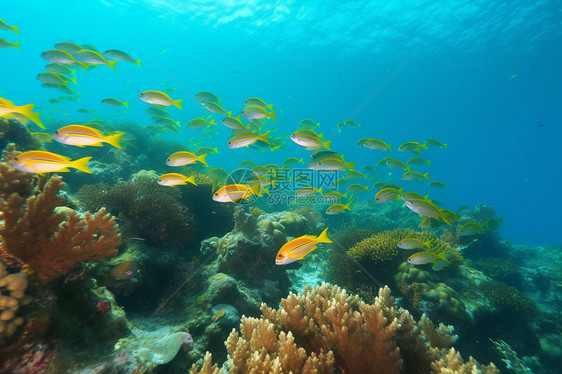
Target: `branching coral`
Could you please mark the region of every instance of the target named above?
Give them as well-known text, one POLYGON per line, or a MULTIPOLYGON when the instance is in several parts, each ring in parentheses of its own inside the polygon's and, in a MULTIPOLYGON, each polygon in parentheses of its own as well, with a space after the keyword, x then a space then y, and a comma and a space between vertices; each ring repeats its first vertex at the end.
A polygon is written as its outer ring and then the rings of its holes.
MULTIPOLYGON (((453 340, 450 328, 444 327, 435 328, 429 320, 424 320, 419 330, 412 317, 406 310, 396 308, 388 287, 382 288, 373 304, 366 304, 356 296, 351 296, 339 287, 324 284, 313 289, 308 287, 302 295, 290 294, 288 298, 282 300, 281 309, 275 310, 262 304, 262 319, 243 317, 241 323, 241 332, 232 331, 226 343, 230 359, 225 366, 229 373, 334 373, 337 368, 344 373, 444 373, 475 373, 498 374, 494 364, 483 366, 470 359, 466 364, 455 351, 447 351, 453 340), (435 343, 436 347, 427 347, 428 343, 435 343)), ((194 366, 189 373, 220 373, 220 368, 212 366, 211 357, 207 353, 201 372, 194 366)))
POLYGON ((41 178, 31 196, 26 199, 17 192, 13 192, 5 200, 0 198, 0 221, 4 221, 0 227, 0 236, 5 243, 5 251, 28 264, 38 275, 43 280, 50 280, 66 274, 77 264, 84 261, 103 261, 105 257, 115 255, 120 244, 120 234, 116 231, 115 218, 101 209, 96 214, 85 213, 82 219, 76 212, 69 208, 61 209, 67 200, 57 195, 65 185, 61 177, 55 175, 49 179, 41 178))
POLYGON ((525 316, 525 315, 530 316, 536 315, 538 310, 534 301, 516 288, 508 285, 502 282, 494 281, 488 281, 480 284, 480 288, 488 299, 491 305, 495 308, 498 313, 503 314, 525 316))
POLYGON ((24 300, 24 293, 28 285, 26 274, 22 272, 16 273, 8 273, 4 264, 0 261, 0 338, 12 336, 19 325, 23 325, 24 319, 16 315, 19 308, 24 300))

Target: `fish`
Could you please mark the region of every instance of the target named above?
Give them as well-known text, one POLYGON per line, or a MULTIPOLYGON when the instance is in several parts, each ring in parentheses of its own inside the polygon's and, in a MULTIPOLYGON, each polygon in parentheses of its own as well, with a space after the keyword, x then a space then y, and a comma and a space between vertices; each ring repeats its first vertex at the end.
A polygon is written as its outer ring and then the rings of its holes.
POLYGON ((221 121, 224 125, 231 129, 238 131, 248 132, 248 128, 246 128, 240 120, 239 117, 233 118, 235 117, 224 117, 221 121))
POLYGON ((414 249, 421 248, 425 247, 430 248, 431 245, 430 240, 424 242, 418 239, 414 238, 406 238, 397 243, 397 247, 398 247, 402 249, 414 249))
POLYGON ((267 110, 262 107, 258 105, 250 105, 252 106, 248 106, 242 111, 241 115, 246 118, 250 120, 257 119, 263 119, 267 117, 271 118, 272 119, 276 122, 277 122, 275 115, 275 110, 270 111, 272 112, 267 112, 267 110))
POLYGON ((358 179, 365 178, 367 177, 363 174, 350 168, 350 170, 346 173, 343 176, 344 179, 349 180, 353 180, 358 179))
POLYGON ((360 127, 361 125, 354 122, 355 121, 350 120, 346 120, 337 124, 338 131, 342 132, 341 131, 342 128, 347 126, 350 127, 360 127))
POLYGON ((253 97, 245 100, 244 103, 245 107, 254 106, 259 106, 267 110, 273 110, 273 104, 266 105, 264 101, 258 98, 254 97, 253 97))
POLYGON ((53 139, 56 141, 63 144, 72 145, 81 147, 86 146, 102 146, 102 143, 107 143, 119 149, 122 148, 119 142, 120 138, 126 133, 121 132, 110 135, 105 135, 100 131, 91 127, 82 125, 67 125, 54 132, 53 139))
POLYGON ((80 66, 86 70, 88 70, 87 65, 79 61, 69 53, 66 51, 58 49, 54 49, 52 50, 48 50, 41 53, 40 57, 52 63, 57 63, 61 64, 70 65, 76 64, 80 66))
POLYGON ((184 185, 188 183, 188 182, 192 184, 197 186, 194 175, 187 177, 181 174, 177 173, 169 173, 159 176, 157 182, 158 184, 164 186, 169 186, 184 185))
POLYGON ((399 160, 392 158, 391 158, 386 161, 386 165, 392 168, 396 168, 401 169, 407 171, 409 171, 409 166, 406 165, 406 164, 399 160))
POLYGON ((101 101, 102 104, 110 106, 125 106, 127 109, 128 107, 128 102, 122 102, 117 99, 113 98, 106 98, 101 101))
POLYGON ((115 266, 110 273, 116 280, 126 280, 132 278, 136 269, 135 270, 135 265, 134 261, 124 261, 115 266))
POLYGON ((69 82, 73 82, 75 84, 77 83, 76 78, 69 78, 63 75, 63 74, 52 72, 45 72, 38 74, 36 78, 41 81, 45 83, 58 84, 65 85, 69 82))
POLYGON ((251 172, 252 174, 258 177, 262 177, 270 173, 270 169, 266 166, 257 166, 253 168, 252 167, 251 172))
POLYGON ((137 64, 140 68, 140 64, 141 60, 132 58, 131 56, 124 52, 116 49, 109 49, 104 52, 103 55, 107 58, 118 61, 133 63, 137 64))
POLYGON ((421 144, 417 142, 406 142, 399 146, 398 150, 401 152, 409 152, 420 153, 420 148, 428 149, 427 145, 425 144, 421 144))
POLYGON ((311 154, 311 156, 315 162, 316 161, 317 161, 325 159, 338 159, 342 161, 343 162, 345 162, 343 156, 344 155, 340 155, 336 152, 334 152, 326 150, 318 150, 311 154))
POLYGON ((427 161, 420 158, 412 158, 408 160, 407 159, 407 164, 412 165, 425 165, 423 164, 431 165, 431 160, 427 160, 427 161))
POLYGON ((42 113, 34 112, 32 111, 35 105, 36 104, 28 104, 21 106, 16 106, 12 101, 0 97, 0 117, 4 117, 4 118, 13 116, 14 113, 20 114, 24 116, 36 124, 43 129, 45 128, 41 121, 39 115, 42 113))
POLYGON ((417 199, 426 200, 429 195, 423 196, 415 192, 407 192, 400 195, 400 199, 401 199, 404 201, 411 199, 417 199))
POLYGON ((74 71, 66 65, 58 63, 50 63, 45 66, 45 69, 48 71, 53 72, 65 75, 72 74, 74 74, 74 71))
POLYGON ((302 158, 299 159, 292 157, 290 158, 288 158, 284 161, 283 166, 284 169, 289 168, 294 168, 296 165, 300 163, 304 163, 302 158))
POLYGON ((433 181, 428 184, 430 187, 437 188, 447 188, 447 185, 442 182, 438 181, 433 181))
POLYGON ((194 99, 202 103, 215 103, 220 104, 222 100, 223 99, 217 97, 213 94, 209 92, 197 92, 199 93, 195 94, 194 99))
POLYGON ((460 226, 457 230, 460 236, 470 236, 479 235, 485 232, 483 228, 481 223, 477 223, 475 222, 469 221, 460 226))
POLYGON ((192 129, 201 129, 211 125, 217 125, 214 119, 211 119, 211 121, 207 121, 206 119, 202 118, 196 118, 191 120, 187 123, 186 127, 192 129))
POLYGON ((42 143, 52 143, 52 137, 50 134, 41 132, 33 132, 30 134, 34 137, 33 138, 42 143))
POLYGON ((8 25, 4 20, 0 19, 0 29, 4 30, 8 30, 13 32, 19 36, 20 34, 19 30, 20 28, 21 27, 10 25, 8 25))
POLYGON ((85 49, 94 51, 99 52, 97 48, 91 44, 87 43, 84 43, 81 45, 83 50, 84 49, 85 49))
POLYGON ((245 167, 246 168, 251 169, 258 166, 256 163, 250 160, 244 160, 239 163, 239 164, 241 167, 245 167))
POLYGON ((220 168, 211 168, 206 174, 207 176, 220 179, 220 180, 224 180, 230 175, 224 169, 220 168))
POLYGON ((42 174, 50 172, 69 172, 68 168, 73 168, 91 174, 92 172, 87 166, 88 161, 93 157, 85 157, 73 161, 68 157, 45 151, 28 151, 12 157, 9 162, 13 167, 22 172, 42 174))
POLYGON ((10 42, 5 39, 0 37, 0 48, 8 49, 11 48, 21 49, 20 46, 20 42, 18 41, 14 42, 10 42))
POLYGON ((197 156, 206 155, 213 153, 219 153, 218 149, 217 147, 213 148, 207 147, 201 147, 194 152, 197 156))
POLYGON ((154 117, 161 117, 166 118, 164 117, 169 117, 169 112, 163 109, 156 106, 151 106, 146 109, 146 113, 154 117))
POLYGON ((234 136, 229 140, 228 145, 229 149, 235 149, 248 146, 254 143, 259 140, 269 144, 269 140, 267 136, 270 131, 268 131, 265 133, 260 135, 249 132, 242 133, 234 136))
POLYGON ((168 106, 173 105, 182 110, 181 103, 184 99, 173 100, 166 94, 162 92, 158 91, 145 91, 140 94, 139 97, 144 102, 155 105, 168 106))
POLYGON ((429 179, 429 173, 422 174, 422 173, 415 171, 408 171, 401 176, 401 180, 414 180, 419 181, 421 182, 425 177, 425 179, 429 179))
POLYGON ((304 235, 294 239, 284 244, 278 252, 275 259, 276 265, 286 265, 304 258, 308 254, 317 248, 318 243, 332 243, 327 234, 328 227, 322 231, 322 233, 316 237, 313 235, 304 235))
POLYGON ((383 141, 378 139, 366 138, 361 138, 356 144, 356 146, 362 146, 369 149, 375 150, 392 151, 391 146, 392 145, 387 144, 383 141))
POLYGON ((295 191, 295 196, 300 197, 307 197, 317 194, 315 193, 320 193, 318 194, 323 195, 322 189, 317 189, 313 187, 304 187, 295 191))
POLYGON ((115 66, 119 61, 109 61, 105 59, 102 55, 95 51, 83 49, 73 54, 78 61, 95 65, 108 65, 111 69, 115 71, 115 66))
POLYGON ((347 191, 356 194, 361 194, 359 193, 369 192, 369 191, 368 187, 363 186, 359 184, 352 184, 347 187, 347 191))
POLYGON ((169 127, 173 127, 180 126, 180 122, 178 121, 174 121, 170 118, 164 117, 154 117, 153 119, 156 124, 162 126, 169 127))
POLYGON ((326 201, 336 201, 336 202, 343 198, 347 198, 347 192, 344 194, 343 194, 338 191, 330 191, 332 192, 327 192, 323 195, 326 201))
POLYGON ((446 256, 446 253, 444 252, 437 254, 433 252, 423 251, 424 252, 419 252, 412 255, 407 259, 407 262, 414 265, 421 265, 429 263, 433 263, 434 265, 433 270, 439 271, 443 269, 447 265, 451 263, 446 256))
POLYGON ((355 163, 351 162, 345 162, 339 159, 324 159, 317 161, 313 161, 307 164, 307 168, 314 170, 334 171, 339 170, 344 170, 347 168, 352 170, 355 163))
POLYGON ((377 193, 375 197, 375 201, 380 204, 382 204, 394 199, 395 199, 402 193, 402 189, 389 188, 385 188, 383 189, 382 189, 378 192, 377 193))
POLYGON ((208 165, 205 159, 207 155, 205 154, 198 156, 191 152, 184 151, 180 151, 174 153, 167 158, 166 163, 169 166, 174 166, 174 167, 187 165, 191 164, 195 164, 196 162, 200 162, 207 166, 208 165))
POLYGON ((230 117, 232 113, 232 111, 226 111, 223 107, 216 103, 212 102, 206 102, 202 103, 203 107, 213 113, 218 114, 225 114, 230 117))
POLYGON ((447 149, 447 145, 449 144, 443 144, 439 141, 435 139, 426 139, 425 143, 430 145, 436 147, 444 149, 447 149))
POLYGON ((244 184, 232 184, 226 185, 222 187, 217 191, 213 195, 213 200, 219 202, 236 202, 242 199, 246 199, 254 195, 261 196, 261 187, 259 183, 251 186, 244 184))
POLYGON ((296 132, 292 134, 291 133, 290 137, 293 142, 304 147, 308 150, 311 150, 323 147, 328 150, 330 150, 331 141, 322 141, 318 135, 314 134, 304 133, 300 132, 296 132))
POLYGON ((85 114, 94 114, 97 112, 86 108, 79 108, 81 109, 77 109, 77 112, 85 114))
POLYGON ((350 206, 351 202, 351 201, 346 204, 341 204, 337 203, 330 206, 326 209, 326 214, 330 215, 334 215, 344 213, 346 209, 347 210, 352 210, 350 206))
POLYGON ((308 119, 304 119, 300 121, 299 125, 303 127, 310 128, 319 127, 320 125, 320 123, 318 123, 312 120, 308 119))
POLYGON ((44 87, 42 88, 55 89, 59 91, 70 95, 74 95, 78 94, 78 92, 71 88, 66 84, 60 84, 44 83, 40 86, 44 87))
POLYGON ((391 157, 387 157, 385 158, 384 158, 378 161, 375 166, 389 166, 385 163, 387 163, 387 161, 392 160, 394 159, 391 157))
POLYGON ((84 49, 83 47, 73 42, 59 42, 54 45, 55 49, 63 50, 72 54, 84 49))
MULTIPOLYGON (((376 176, 376 175, 378 175, 377 169, 371 166, 367 165, 368 166, 364 166, 364 168, 367 172, 367 174, 372 174, 376 176)), ((372 179, 374 179, 373 177, 372 179)))
POLYGON ((440 209, 435 206, 430 200, 414 199, 410 199, 405 201, 406 206, 413 211, 421 215, 425 216, 434 217, 438 217, 444 220, 448 224, 452 224, 451 220, 446 215, 442 213, 440 209))

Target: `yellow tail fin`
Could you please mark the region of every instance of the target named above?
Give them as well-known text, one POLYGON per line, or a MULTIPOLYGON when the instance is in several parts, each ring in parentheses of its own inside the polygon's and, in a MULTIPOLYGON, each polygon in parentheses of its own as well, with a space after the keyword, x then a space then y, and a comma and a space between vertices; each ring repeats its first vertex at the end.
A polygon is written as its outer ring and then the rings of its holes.
POLYGON ((268 136, 268 133, 272 130, 270 130, 265 133, 258 136, 257 139, 261 140, 267 143, 268 144, 270 144, 269 140, 267 134, 268 136))
POLYGON ((70 82, 71 80, 74 84, 78 84, 77 83, 76 77, 72 78, 68 78, 70 82))
POLYGON ((182 103, 183 99, 179 99, 177 100, 172 100, 172 104, 180 109, 184 109, 181 106, 181 101, 182 103))
POLYGON ((120 137, 126 133, 120 132, 122 133, 118 133, 111 135, 107 136, 105 139, 106 142, 111 145, 119 149, 122 149, 121 145, 119 143, 120 137))
POLYGON ((203 154, 203 155, 196 157, 196 161, 198 161, 202 163, 207 166, 209 166, 205 159, 206 159, 207 154, 203 154))
POLYGON ((141 60, 139 59, 134 60, 135 63, 140 67, 141 67, 141 63, 140 65, 141 60))
POLYGON ((16 26, 10 26, 9 28, 15 33, 19 36, 20 35, 19 31, 20 27, 16 26))
POLYGON ((268 105, 265 106, 270 110, 273 110, 273 104, 270 104, 268 105))
POLYGON ((195 181, 195 175, 193 175, 189 177, 186 180, 186 182, 188 182, 196 186, 197 186, 197 183, 195 181))
POLYGON ((319 243, 332 243, 332 242, 327 235, 327 232, 328 228, 327 228, 316 238, 316 242, 319 243))
POLYGON ((128 107, 128 102, 124 102, 122 103, 127 109, 128 107))
POLYGON ((79 159, 72 162, 69 166, 77 169, 78 170, 91 174, 92 174, 92 172, 88 167, 87 165, 88 161, 93 157, 85 157, 80 159, 79 159))
POLYGON ((115 66, 119 61, 106 61, 106 63, 112 70, 116 71, 115 66))
POLYGON ((45 129, 45 128, 40 119, 39 116, 40 113, 33 113, 32 111, 35 105, 36 104, 29 104, 19 107, 19 113, 23 115, 43 129, 45 129))
POLYGON ((274 120, 276 123, 277 121, 275 115, 275 111, 271 111, 273 112, 267 113, 267 116, 274 120))
POLYGON ((84 63, 77 61, 76 62, 76 63, 87 71, 89 71, 88 66, 84 63))
POLYGON ((327 141, 321 144, 329 151, 331 151, 330 145, 331 143, 331 141, 327 141))
POLYGON ((11 44, 13 47, 21 50, 20 46, 20 42, 18 41, 16 42, 11 43, 11 44))

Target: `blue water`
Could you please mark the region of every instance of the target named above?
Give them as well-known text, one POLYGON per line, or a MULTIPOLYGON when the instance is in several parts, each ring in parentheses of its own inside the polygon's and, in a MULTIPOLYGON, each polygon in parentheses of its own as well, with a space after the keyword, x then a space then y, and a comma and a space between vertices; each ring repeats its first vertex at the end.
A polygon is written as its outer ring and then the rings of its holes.
MULTIPOLYGON (((242 110, 244 99, 255 95, 274 105, 278 112, 278 134, 291 134, 302 118, 317 120, 335 150, 346 155, 346 160, 365 165, 391 155, 405 161, 411 154, 387 153, 355 147, 355 142, 362 137, 380 138, 397 148, 403 142, 436 138, 450 145, 448 150, 432 149, 421 155, 433 162, 426 170, 431 178, 447 183, 447 190, 417 189, 421 193, 429 193, 452 211, 463 205, 492 204, 503 217, 502 238, 513 242, 534 244, 561 243, 557 197, 562 185, 562 129, 562 2, 558 1, 392 1, 316 2, 278 1, 100 1, 78 2, 65 0, 56 2, 28 1, 3 3, 1 17, 10 24, 21 26, 21 37, 3 31, 1 36, 11 41, 20 40, 22 50, 0 50, 0 95, 20 104, 34 102, 62 124, 86 122, 92 118, 76 112, 77 108, 90 108, 105 116, 117 117, 115 108, 99 104, 104 97, 115 97, 130 103, 131 109, 117 119, 150 124, 145 104, 136 97, 141 91, 178 87, 171 97, 184 99, 184 111, 172 109, 174 119, 184 122, 206 114, 190 96, 199 91, 210 91, 223 98, 223 106, 235 112, 242 110), (66 95, 43 88, 35 77, 47 62, 38 55, 61 41, 94 44, 99 50, 120 49, 142 60, 142 69, 133 64, 118 63, 118 74, 105 67, 88 72, 77 71, 80 103, 49 104, 48 99, 66 95), (338 134, 336 124, 348 118, 363 125, 359 128, 345 128, 338 134)), ((213 159, 213 166, 234 167, 243 158, 279 163, 288 156, 308 158, 308 153, 287 138, 286 150, 257 154, 251 149, 227 150, 227 134, 221 131, 209 145, 219 144, 223 157, 213 159)), ((199 137, 199 132, 185 129, 186 137, 199 137)))

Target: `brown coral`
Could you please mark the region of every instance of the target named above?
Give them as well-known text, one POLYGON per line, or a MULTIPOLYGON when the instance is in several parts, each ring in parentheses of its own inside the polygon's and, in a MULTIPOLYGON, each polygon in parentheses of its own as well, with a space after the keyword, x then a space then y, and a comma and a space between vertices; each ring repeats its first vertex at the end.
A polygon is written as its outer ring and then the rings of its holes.
POLYGON ((120 243, 120 234, 116 231, 115 218, 109 214, 105 214, 105 209, 100 209, 96 214, 85 213, 83 219, 71 209, 67 209, 63 212, 56 210, 66 204, 66 199, 57 195, 65 185, 61 177, 55 175, 48 180, 44 178, 40 180, 31 197, 26 199, 16 192, 9 195, 6 200, 0 199, 0 220, 5 220, 0 227, 0 235, 5 243, 6 251, 29 265, 38 275, 43 280, 50 280, 66 274, 77 264, 84 261, 103 261, 106 256, 114 256, 120 243))

